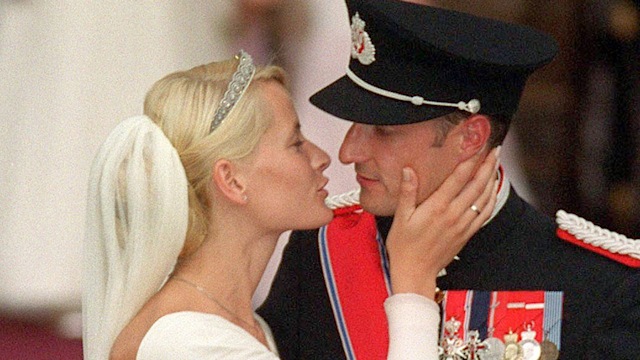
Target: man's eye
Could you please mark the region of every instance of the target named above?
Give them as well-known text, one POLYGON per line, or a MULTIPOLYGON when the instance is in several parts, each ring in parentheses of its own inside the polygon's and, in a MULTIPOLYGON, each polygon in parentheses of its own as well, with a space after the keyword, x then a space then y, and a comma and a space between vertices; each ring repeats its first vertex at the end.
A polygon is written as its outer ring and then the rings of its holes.
POLYGON ((393 131, 393 129, 387 126, 376 126, 375 129, 376 134, 383 135, 388 135, 392 133, 393 131))

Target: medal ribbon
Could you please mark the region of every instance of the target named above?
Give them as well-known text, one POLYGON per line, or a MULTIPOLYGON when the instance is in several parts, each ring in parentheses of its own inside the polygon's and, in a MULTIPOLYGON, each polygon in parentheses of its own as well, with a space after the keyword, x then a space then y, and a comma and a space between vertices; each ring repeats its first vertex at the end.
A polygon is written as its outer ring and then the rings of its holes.
POLYGON ((503 340, 505 334, 514 333, 519 334, 526 329, 527 324, 531 326, 531 330, 536 331, 535 339, 541 343, 543 333, 542 328, 544 308, 544 291, 503 291, 498 293, 497 306, 495 310, 495 329, 494 336, 503 340))
POLYGON ((478 330, 480 339, 486 339, 487 337, 488 318, 491 314, 490 303, 491 305, 491 292, 485 291, 474 291, 472 300, 470 318, 468 330, 478 330))
POLYGON ((377 231, 374 215, 363 212, 355 214, 353 206, 349 211, 340 211, 330 224, 320 229, 319 236, 319 247, 324 276, 336 323, 347 359, 386 359, 388 350, 388 326, 383 304, 390 293, 389 283, 388 264, 381 238, 377 231))
POLYGON ((559 291, 547 291, 545 294, 545 308, 543 326, 543 339, 551 341, 556 345, 558 350, 560 350, 561 329, 561 325, 563 301, 563 293, 559 291))
POLYGON ((469 329, 469 324, 471 316, 471 306, 473 299, 474 292, 471 290, 450 290, 445 292, 444 299, 442 303, 443 310, 442 313, 442 331, 441 336, 444 336, 444 323, 454 318, 461 323, 460 328, 457 334, 459 339, 464 340, 469 329))

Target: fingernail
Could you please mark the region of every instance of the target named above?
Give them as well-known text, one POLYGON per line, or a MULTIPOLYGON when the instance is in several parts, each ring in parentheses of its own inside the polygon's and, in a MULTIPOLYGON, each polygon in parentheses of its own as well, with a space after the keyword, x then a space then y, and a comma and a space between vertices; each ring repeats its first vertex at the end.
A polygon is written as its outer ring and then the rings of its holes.
POLYGON ((411 180, 411 176, 410 172, 408 168, 404 168, 402 169, 403 181, 409 181, 411 180))
POLYGON ((496 149, 496 153, 495 154, 496 158, 498 158, 499 159, 502 146, 503 145, 499 145, 496 149))

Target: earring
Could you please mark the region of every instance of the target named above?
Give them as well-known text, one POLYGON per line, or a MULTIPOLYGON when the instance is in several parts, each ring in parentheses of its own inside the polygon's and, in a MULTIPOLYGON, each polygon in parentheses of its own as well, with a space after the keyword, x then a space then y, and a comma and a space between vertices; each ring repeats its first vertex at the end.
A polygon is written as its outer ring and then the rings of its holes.
POLYGON ((247 201, 248 200, 248 196, 245 194, 243 194, 242 197, 243 201, 247 201))

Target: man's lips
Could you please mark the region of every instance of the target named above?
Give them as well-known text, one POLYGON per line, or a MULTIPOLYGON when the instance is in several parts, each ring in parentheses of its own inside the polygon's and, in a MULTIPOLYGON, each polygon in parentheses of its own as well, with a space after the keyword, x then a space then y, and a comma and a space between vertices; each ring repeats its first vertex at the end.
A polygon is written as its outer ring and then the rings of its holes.
POLYGON ((371 185, 378 183, 378 180, 359 174, 357 174, 356 177, 357 182, 362 186, 366 186, 371 185))

